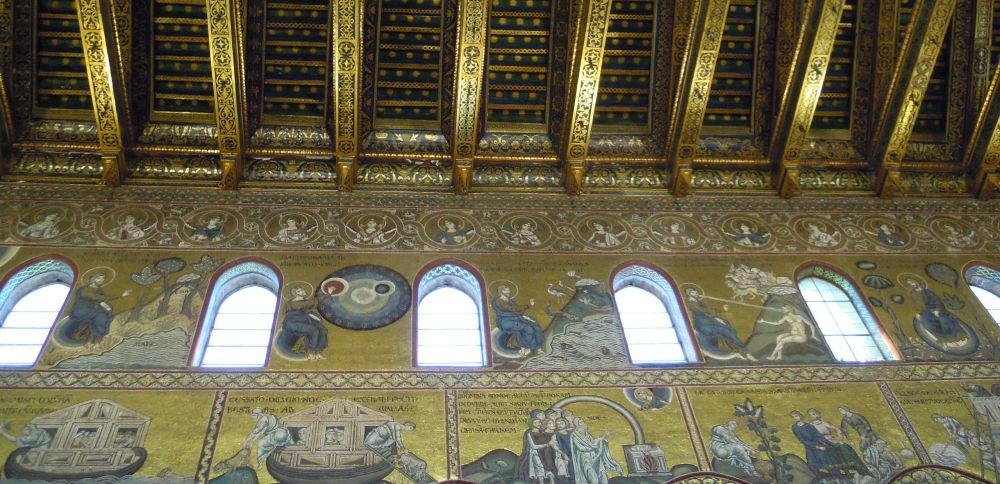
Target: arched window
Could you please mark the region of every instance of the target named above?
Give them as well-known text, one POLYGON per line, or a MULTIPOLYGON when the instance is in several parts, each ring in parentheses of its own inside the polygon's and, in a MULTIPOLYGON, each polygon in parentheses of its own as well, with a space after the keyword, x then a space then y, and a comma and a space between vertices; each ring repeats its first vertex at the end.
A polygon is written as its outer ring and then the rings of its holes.
POLYGON ((798 273, 798 287, 811 315, 836 359, 843 362, 866 362, 896 360, 897 356, 883 331, 868 309, 854 284, 843 275, 824 266, 811 266, 798 273))
POLYGON ((991 267, 977 264, 967 267, 965 274, 966 281, 969 285, 971 290, 992 318, 996 324, 1000 324, 1000 271, 991 267))
POLYGON ((202 367, 226 367, 230 368, 263 367, 266 363, 280 290, 280 278, 272 267, 261 262, 247 261, 228 267, 218 276, 212 287, 204 312, 199 340, 192 361, 194 365, 202 367))
POLYGON ((673 284, 659 271, 641 264, 633 264, 618 270, 613 277, 614 301, 623 330, 631 362, 638 365, 679 363, 697 361, 697 355, 683 316, 673 284))
POLYGON ((39 261, 21 269, 8 278, 0 291, 0 366, 32 366, 36 361, 60 312, 64 306, 76 273, 67 263, 59 259, 52 258, 39 261))
POLYGON ((455 263, 443 263, 428 270, 418 281, 415 327, 416 348, 415 365, 426 367, 484 367, 488 364, 484 326, 485 314, 482 285, 479 278, 470 270, 455 263))

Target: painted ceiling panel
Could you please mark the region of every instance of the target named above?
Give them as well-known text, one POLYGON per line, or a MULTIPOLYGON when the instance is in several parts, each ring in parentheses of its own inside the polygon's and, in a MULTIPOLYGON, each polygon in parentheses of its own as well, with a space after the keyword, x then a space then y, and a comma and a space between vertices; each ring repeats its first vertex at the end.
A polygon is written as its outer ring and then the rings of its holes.
POLYGON ((594 123, 597 131, 624 131, 642 133, 647 133, 650 119, 650 102, 653 77, 653 62, 655 39, 656 0, 622 0, 612 2, 610 18, 594 123))
POLYGON ((168 121, 177 119, 177 114, 192 113, 200 122, 214 121, 214 101, 207 27, 206 4, 195 0, 155 0, 152 5, 153 12, 153 68, 152 105, 153 117, 168 121))
POLYGON ((546 0, 526 1, 510 0, 492 0, 488 44, 489 49, 486 112, 487 128, 503 131, 519 128, 537 132, 545 131, 551 62, 550 56, 553 2, 546 0))
POLYGON ((753 78, 756 53, 756 18, 758 6, 758 0, 732 0, 730 4, 705 116, 704 125, 708 127, 743 128, 749 132, 752 117, 754 86, 753 78))
MULTIPOLYGON (((914 138, 922 140, 943 141, 947 126, 949 89, 948 85, 950 70, 952 27, 948 31, 944 39, 919 111, 913 130, 914 138)), ((906 29, 916 5, 916 0, 901 0, 899 14, 898 45, 902 45, 906 34, 906 29)))
POLYGON ((844 137, 849 136, 852 96, 854 88, 853 67, 855 59, 857 28, 858 0, 846 0, 823 86, 811 127, 812 130, 839 130, 841 133, 823 132, 824 137, 844 137))
POLYGON ((1000 62, 1000 2, 993 1, 992 4, 992 26, 990 40, 990 60, 991 74, 994 72, 1000 62))
POLYGON ((322 125, 327 112, 327 92, 329 64, 329 45, 330 14, 327 0, 302 0, 295 2, 267 0, 265 15, 265 40, 263 76, 263 120, 265 124, 287 123, 305 125, 322 125))
POLYGON ((442 82, 442 62, 443 16, 441 0, 382 0, 380 4, 376 85, 375 116, 377 126, 389 128, 410 128, 439 129, 442 82))
POLYGON ((93 109, 89 82, 81 42, 76 2, 72 0, 39 0, 36 5, 36 67, 35 114, 41 118, 59 118, 59 114, 68 115, 74 118, 93 119, 93 109))

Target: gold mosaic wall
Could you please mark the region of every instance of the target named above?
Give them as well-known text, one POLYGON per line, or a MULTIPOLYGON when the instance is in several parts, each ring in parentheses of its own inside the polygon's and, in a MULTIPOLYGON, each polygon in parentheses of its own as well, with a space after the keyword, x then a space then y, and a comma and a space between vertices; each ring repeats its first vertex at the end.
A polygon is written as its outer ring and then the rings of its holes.
POLYGON ((280 193, 123 189, 113 192, 24 186, 0 192, 0 274, 7 278, 33 262, 56 254, 76 271, 73 290, 34 369, 0 371, 0 449, 5 477, 50 480, 102 476, 147 482, 435 482, 448 479, 488 482, 654 483, 704 473, 699 482, 772 482, 853 482, 996 481, 1000 440, 1000 330, 970 291, 967 277, 989 277, 970 268, 999 266, 1000 224, 995 205, 965 201, 772 200, 768 199, 656 200, 646 198, 478 196, 442 199, 421 195, 356 194, 350 197, 280 193), (203 371, 188 365, 211 282, 219 272, 253 257, 276 267, 282 287, 268 363, 261 371, 203 371), (421 276, 442 261, 473 270, 482 282, 491 366, 469 371, 414 368, 414 303, 421 276), (632 265, 654 271, 679 292, 676 311, 698 348, 698 360, 681 366, 632 366, 611 297, 616 273, 632 265), (869 365, 837 364, 799 294, 796 281, 811 274, 842 282, 886 336, 884 348, 899 361, 869 365), (286 326, 297 286, 320 301, 312 312, 326 332, 324 343, 311 349, 286 326), (526 353, 499 320, 501 289, 540 330, 542 345, 526 353), (107 298, 108 334, 82 333, 78 308, 87 286, 99 286, 107 298), (371 308, 339 303, 335 280, 357 288, 371 280, 393 282, 371 308), (808 337, 775 348, 783 335, 795 333, 796 320, 803 324, 808 337), (378 314, 354 320, 344 310, 378 314))

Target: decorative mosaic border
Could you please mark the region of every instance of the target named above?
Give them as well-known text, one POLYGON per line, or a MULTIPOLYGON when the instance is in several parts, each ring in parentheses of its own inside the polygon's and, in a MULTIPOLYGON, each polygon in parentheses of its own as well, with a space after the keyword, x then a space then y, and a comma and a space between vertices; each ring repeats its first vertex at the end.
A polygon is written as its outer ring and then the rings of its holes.
POLYGON ((413 251, 440 250, 473 253, 517 252, 612 253, 878 254, 995 253, 1000 250, 1000 221, 996 204, 967 201, 885 202, 835 199, 787 202, 758 198, 722 200, 672 201, 640 198, 588 197, 577 200, 541 196, 536 203, 521 196, 443 197, 402 195, 328 196, 324 199, 292 193, 263 192, 228 198, 220 197, 217 190, 177 190, 133 189, 117 191, 76 187, 0 187, 0 244, 12 245, 297 250, 326 251, 413 251), (204 237, 205 228, 213 218, 213 233, 204 237))
POLYGON ((990 379, 1000 379, 1000 365, 993 363, 969 363, 847 366, 704 368, 604 371, 514 372, 326 372, 114 372, 56 371, 0 371, 0 388, 66 388, 168 390, 282 390, 459 389, 570 387, 574 388, 683 385, 688 386, 711 385, 784 384, 849 382, 990 379))

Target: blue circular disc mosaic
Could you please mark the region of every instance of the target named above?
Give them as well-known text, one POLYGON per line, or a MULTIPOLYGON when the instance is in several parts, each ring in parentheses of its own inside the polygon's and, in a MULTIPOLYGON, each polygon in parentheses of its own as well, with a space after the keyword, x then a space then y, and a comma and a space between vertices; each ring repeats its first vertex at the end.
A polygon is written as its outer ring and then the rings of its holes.
POLYGON ((316 290, 319 312, 326 320, 335 325, 346 329, 367 330, 383 327, 393 323, 402 317, 410 309, 412 293, 410 285, 402 275, 386 267, 374 265, 354 265, 335 271, 322 280, 316 290))

